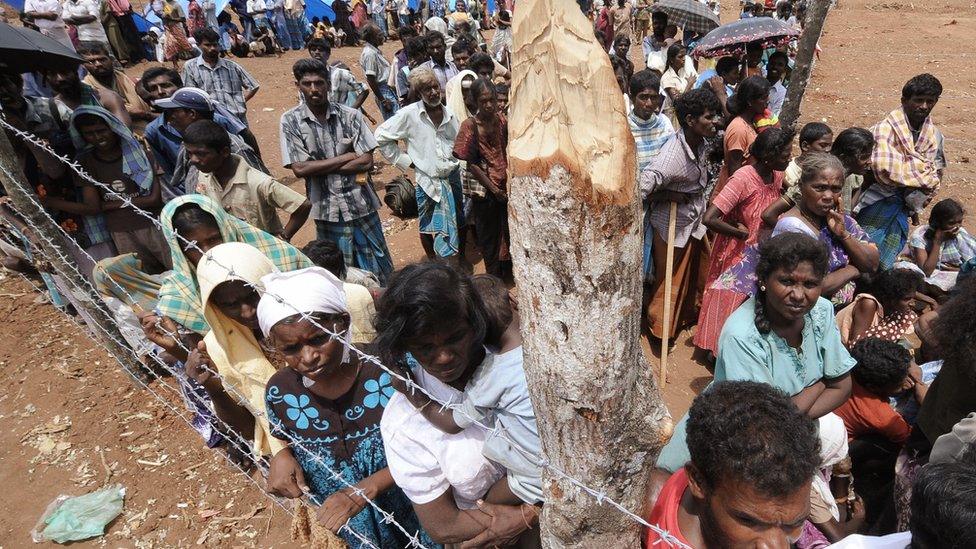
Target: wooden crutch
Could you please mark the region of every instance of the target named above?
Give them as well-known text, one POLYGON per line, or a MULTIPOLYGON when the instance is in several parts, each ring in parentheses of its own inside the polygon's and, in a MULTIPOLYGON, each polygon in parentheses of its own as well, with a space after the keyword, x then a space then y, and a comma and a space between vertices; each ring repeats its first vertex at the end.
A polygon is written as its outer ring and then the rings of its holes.
POLYGON ((665 277, 664 282, 664 293, 663 330, 661 340, 660 376, 659 374, 660 388, 663 392, 666 383, 669 357, 668 349, 671 324, 671 307, 675 233, 676 231, 677 202, 670 202, 668 231, 667 238, 665 277))

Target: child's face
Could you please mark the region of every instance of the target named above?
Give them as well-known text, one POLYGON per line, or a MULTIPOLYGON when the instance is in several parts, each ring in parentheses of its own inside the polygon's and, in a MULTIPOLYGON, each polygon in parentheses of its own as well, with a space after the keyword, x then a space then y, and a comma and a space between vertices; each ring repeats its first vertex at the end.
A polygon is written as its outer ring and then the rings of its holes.
POLYGON ((807 143, 801 143, 800 146, 802 152, 825 152, 829 153, 833 142, 833 134, 827 134, 811 142, 807 143))
POLYGON ((507 114, 508 110, 509 102, 508 92, 499 92, 496 97, 499 112, 503 114, 507 114))

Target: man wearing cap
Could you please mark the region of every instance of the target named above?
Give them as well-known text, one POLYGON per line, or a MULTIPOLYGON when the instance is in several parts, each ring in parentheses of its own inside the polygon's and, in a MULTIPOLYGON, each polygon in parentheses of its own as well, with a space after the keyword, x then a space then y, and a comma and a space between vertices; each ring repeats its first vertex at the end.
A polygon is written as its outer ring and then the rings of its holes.
POLYGON ((207 28, 196 31, 194 37, 202 55, 186 62, 183 69, 183 81, 186 86, 199 88, 207 92, 213 100, 220 104, 246 124, 246 102, 256 94, 259 88, 258 82, 240 65, 220 56, 220 38, 215 30, 207 28))
MULTIPOLYGON (((214 120, 214 112, 219 108, 202 89, 185 87, 178 90, 169 98, 155 101, 154 106, 163 111, 164 122, 180 134, 191 124, 199 120, 214 120)), ((176 157, 173 174, 167 184, 163 185, 163 193, 164 201, 194 191, 200 173, 191 163, 181 138, 181 144, 176 157)), ((239 136, 230 132, 230 151, 244 159, 250 166, 267 174, 271 173, 256 152, 239 136)))

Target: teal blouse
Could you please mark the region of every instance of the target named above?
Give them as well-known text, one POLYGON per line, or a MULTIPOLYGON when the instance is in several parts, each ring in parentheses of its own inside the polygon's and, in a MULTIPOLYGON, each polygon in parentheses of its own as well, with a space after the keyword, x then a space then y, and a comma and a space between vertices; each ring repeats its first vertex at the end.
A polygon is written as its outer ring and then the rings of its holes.
MULTIPOLYGON (((770 384, 792 396, 822 379, 833 379, 846 375, 856 363, 842 343, 839 330, 834 319, 834 311, 831 302, 821 297, 805 318, 800 349, 794 349, 782 338, 774 333, 761 334, 755 326, 755 298, 749 298, 728 318, 720 336, 713 384, 722 381, 752 381, 770 384)), ((682 467, 690 458, 685 440, 687 413, 677 425, 670 441, 661 452, 656 465, 672 472, 682 467)))

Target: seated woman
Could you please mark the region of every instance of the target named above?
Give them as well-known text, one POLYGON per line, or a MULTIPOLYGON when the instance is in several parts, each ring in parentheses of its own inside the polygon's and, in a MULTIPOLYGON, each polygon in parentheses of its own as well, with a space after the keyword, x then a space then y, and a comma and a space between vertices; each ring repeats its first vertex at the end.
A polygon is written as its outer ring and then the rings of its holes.
POLYGON ((199 194, 190 194, 172 200, 164 207, 160 216, 164 236, 169 245, 173 266, 172 272, 163 279, 156 310, 140 317, 146 336, 179 360, 186 360, 188 354, 210 329, 204 316, 195 269, 205 252, 224 242, 241 242, 254 246, 273 262, 278 270, 287 271, 312 266, 311 262, 296 248, 228 214, 218 202, 199 194), (172 337, 178 332, 179 339, 172 337))
POLYGON ((353 547, 407 547, 410 541, 396 525, 383 520, 386 512, 411 535, 418 532, 420 542, 429 547, 433 543, 422 530, 404 492, 393 483, 379 426, 381 416, 394 394, 389 374, 376 364, 362 359, 350 349, 351 324, 342 282, 324 268, 316 267, 285 273, 274 273, 261 278, 265 293, 257 304, 257 319, 264 337, 271 339, 287 367, 271 375, 265 395, 267 415, 273 434, 285 447, 274 455, 268 484, 273 493, 297 499, 307 491, 313 504, 318 505, 318 521, 353 547), (346 523, 357 535, 342 528, 346 523))
POLYGON ((914 339, 914 326, 918 318, 915 308, 915 296, 922 282, 921 274, 907 269, 895 268, 881 271, 872 281, 870 293, 857 294, 853 302, 837 313, 836 320, 841 333, 842 342, 849 349, 863 338, 876 337, 899 343, 906 338, 914 339))
POLYGON ((976 238, 971 235, 961 226, 966 212, 960 203, 953 199, 944 199, 934 205, 931 211, 928 224, 920 226, 911 234, 908 245, 910 259, 924 274, 928 282, 943 292, 947 292, 955 286, 957 274, 964 263, 976 257, 976 238))
MULTIPOLYGON (((787 393, 799 409, 811 418, 819 418, 831 412, 847 400, 851 391, 849 373, 855 362, 842 344, 830 302, 821 297, 822 285, 827 274, 827 258, 823 245, 805 234, 785 233, 771 238, 760 246, 756 274, 759 284, 757 293, 740 306, 727 320, 720 337, 713 383, 729 380, 750 380, 769 384, 787 393)), ((658 457, 658 466, 675 472, 688 461, 688 450, 685 441, 687 415, 677 426, 671 440, 658 457)))
MULTIPOLYGON (((505 471, 486 457, 486 432, 475 424, 453 434, 440 430, 425 418, 422 410, 415 407, 403 393, 392 396, 380 424, 393 478, 410 499, 424 528, 436 542, 444 544, 475 540, 488 547, 519 538, 519 544, 538 543, 538 528, 531 528, 538 522, 538 507, 531 505, 477 504, 499 480, 505 482, 505 471)), ((468 384, 483 364, 490 364, 496 355, 486 348, 487 334, 505 331, 493 326, 470 277, 442 263, 423 263, 408 266, 395 275, 377 307, 377 344, 385 362, 410 369, 416 383, 441 402, 459 403, 468 384)))
POLYGON ((877 247, 852 217, 843 213, 841 209, 841 199, 844 183, 844 167, 836 157, 826 153, 809 153, 801 165, 800 200, 780 218, 773 230, 773 236, 786 232, 800 232, 818 239, 827 247, 829 264, 828 272, 823 281, 822 293, 836 305, 846 305, 854 298, 854 281, 863 274, 872 274, 877 270, 879 263, 879 253, 877 247))

